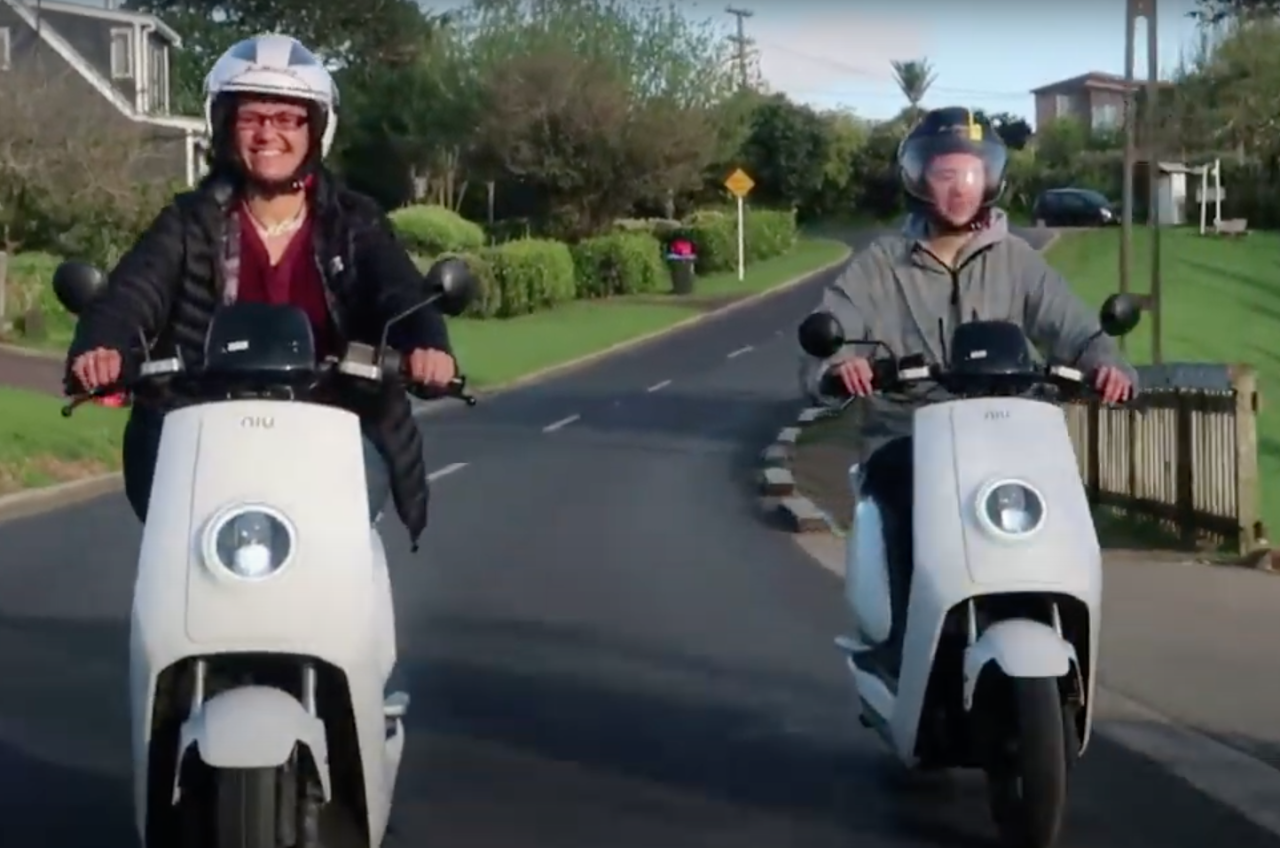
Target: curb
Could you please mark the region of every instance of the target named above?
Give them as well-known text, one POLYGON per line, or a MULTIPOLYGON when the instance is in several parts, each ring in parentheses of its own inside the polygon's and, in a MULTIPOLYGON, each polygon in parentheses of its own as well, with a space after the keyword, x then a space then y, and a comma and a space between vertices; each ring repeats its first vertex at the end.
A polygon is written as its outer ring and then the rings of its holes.
MULTIPOLYGON (((789 291, 845 264, 854 252, 847 246, 844 254, 838 259, 763 291, 751 294, 718 308, 699 313, 662 328, 618 342, 605 348, 531 372, 504 383, 476 390, 474 394, 479 399, 485 399, 542 382, 580 368, 585 367, 609 356, 636 348, 648 343, 692 328, 789 291)), ((413 412, 415 418, 426 418, 452 406, 432 401, 424 403, 413 412)))
POLYGON ((123 488, 123 479, 119 471, 56 485, 0 496, 0 523, 28 517, 93 499, 123 488))
POLYGON ((788 531, 795 534, 830 533, 840 536, 844 534, 832 519, 810 499, 798 491, 791 466, 797 442, 804 428, 814 423, 839 414, 839 409, 821 407, 810 407, 800 410, 792 424, 781 429, 760 455, 761 466, 757 476, 757 488, 764 512, 775 514, 788 531))

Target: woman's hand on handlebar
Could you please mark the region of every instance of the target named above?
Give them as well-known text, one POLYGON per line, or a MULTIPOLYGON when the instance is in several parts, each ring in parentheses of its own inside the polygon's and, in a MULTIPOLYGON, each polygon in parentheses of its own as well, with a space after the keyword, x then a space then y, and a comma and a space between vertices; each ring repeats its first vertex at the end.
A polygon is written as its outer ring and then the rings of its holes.
POLYGON ((865 397, 871 395, 874 391, 874 377, 871 362, 866 358, 856 357, 839 362, 831 367, 831 372, 838 377, 848 395, 852 397, 865 397))
POLYGON ((121 379, 123 368, 123 355, 118 351, 106 348, 97 348, 77 357, 71 365, 71 372, 86 392, 91 392, 118 383, 121 379))

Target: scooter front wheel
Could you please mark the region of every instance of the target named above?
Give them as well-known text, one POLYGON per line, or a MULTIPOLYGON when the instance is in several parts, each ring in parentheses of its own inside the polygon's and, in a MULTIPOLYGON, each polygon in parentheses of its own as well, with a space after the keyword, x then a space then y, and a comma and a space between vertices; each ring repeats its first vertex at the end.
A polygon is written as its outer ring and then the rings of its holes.
POLYGON ((215 797, 215 823, 216 836, 212 848, 277 848, 277 814, 279 769, 274 768, 255 768, 251 769, 219 769, 213 772, 213 786, 215 797))
POLYGON ((1009 848, 1048 848, 1057 841, 1066 807, 1069 736, 1074 736, 1074 724, 1066 721, 1058 681, 1052 678, 1009 678, 1009 719, 987 771, 990 807, 1003 844, 1009 848))

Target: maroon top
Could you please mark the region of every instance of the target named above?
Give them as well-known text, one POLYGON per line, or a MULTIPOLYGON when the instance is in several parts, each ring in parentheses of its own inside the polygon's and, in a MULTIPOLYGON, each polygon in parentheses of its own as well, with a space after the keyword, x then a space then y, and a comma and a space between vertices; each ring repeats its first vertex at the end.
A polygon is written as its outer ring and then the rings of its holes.
POLYGON ((266 245, 246 210, 242 207, 239 213, 241 240, 238 299, 245 301, 294 306, 303 310, 312 324, 318 355, 322 357, 332 352, 333 334, 323 281, 312 250, 312 219, 308 217, 294 235, 277 263, 273 267, 266 245))

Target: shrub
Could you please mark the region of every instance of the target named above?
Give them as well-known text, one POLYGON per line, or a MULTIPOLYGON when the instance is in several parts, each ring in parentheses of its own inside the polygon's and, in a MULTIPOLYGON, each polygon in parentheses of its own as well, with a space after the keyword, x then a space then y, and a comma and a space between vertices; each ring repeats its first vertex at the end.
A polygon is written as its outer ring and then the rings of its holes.
POLYGON ((414 263, 424 275, 438 259, 455 256, 463 259, 477 282, 478 289, 474 298, 464 313, 466 317, 483 318, 495 317, 499 311, 501 291, 494 275, 494 269, 488 260, 478 253, 465 253, 447 252, 435 257, 429 257, 418 254, 413 254, 414 263))
POLYGON ((767 259, 787 253, 794 247, 798 233, 795 212, 791 210, 756 210, 747 215, 746 220, 745 246, 748 259, 753 260, 767 259))
POLYGON ((16 321, 29 310, 36 308, 44 315, 47 327, 51 330, 58 328, 69 333, 75 321, 61 306, 54 295, 51 283, 53 274, 61 259, 51 254, 35 251, 14 254, 8 257, 5 293, 5 314, 10 319, 16 321))
POLYGON ((597 298, 618 295, 660 292, 668 288, 669 278, 662 256, 662 245, 657 238, 647 232, 618 232, 581 241, 572 248, 579 298, 597 298))
POLYGON ((614 228, 619 231, 631 233, 637 232, 650 234, 659 241, 664 243, 685 228, 683 223, 677 220, 662 218, 645 218, 641 219, 618 219, 614 221, 614 228))
POLYGON ((419 205, 405 207, 391 213, 390 220, 409 251, 432 256, 447 252, 474 252, 486 245, 486 236, 482 227, 441 206, 419 205))
POLYGON ((498 317, 508 317, 529 313, 572 300, 576 293, 573 258, 568 246, 561 242, 543 239, 520 239, 482 250, 480 256, 491 265, 499 294, 498 317))

